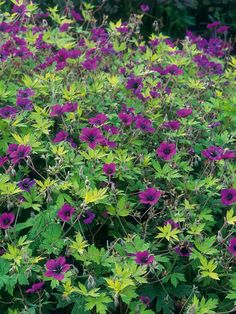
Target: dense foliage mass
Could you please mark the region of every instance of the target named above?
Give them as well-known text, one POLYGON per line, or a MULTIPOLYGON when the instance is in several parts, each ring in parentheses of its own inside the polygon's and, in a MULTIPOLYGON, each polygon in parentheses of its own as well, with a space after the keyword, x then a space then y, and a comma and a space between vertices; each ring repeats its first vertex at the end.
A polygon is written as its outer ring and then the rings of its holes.
MULTIPOLYGON (((56 8, 50 8, 44 15, 38 13, 37 5, 18 0, 10 13, 3 12, 0 24, 0 72, 0 198, 1 202, 0 223, 0 291, 0 313, 73 313, 129 313, 133 314, 170 313, 230 313, 235 311, 236 287, 235 263, 236 249, 235 224, 236 185, 235 170, 236 101, 235 94, 236 58, 230 57, 231 45, 226 41, 228 28, 216 21, 208 25, 209 38, 205 39, 188 32, 184 41, 173 42, 161 34, 153 34, 147 43, 143 42, 139 34, 141 15, 133 16, 127 25, 120 22, 98 27, 89 4, 84 4, 82 12, 68 11, 59 16, 56 8)), ((144 3, 141 11, 146 12, 148 8, 144 3)))

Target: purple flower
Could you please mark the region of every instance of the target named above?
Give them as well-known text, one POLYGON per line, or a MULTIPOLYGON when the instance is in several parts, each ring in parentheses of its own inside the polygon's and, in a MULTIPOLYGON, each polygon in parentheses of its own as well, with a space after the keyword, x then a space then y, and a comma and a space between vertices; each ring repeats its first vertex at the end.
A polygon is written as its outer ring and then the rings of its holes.
POLYGON ((231 238, 229 242, 228 251, 235 256, 236 256, 236 238, 231 238))
POLYGON ((16 144, 10 144, 8 145, 7 154, 11 155, 10 154, 17 151, 18 145, 16 144))
POLYGON ((65 113, 66 112, 74 112, 76 111, 78 107, 78 103, 77 102, 73 103, 67 102, 69 103, 65 103, 63 107, 65 113))
POLYGON ((162 142, 158 148, 157 147, 156 153, 158 156, 159 157, 165 160, 170 160, 176 153, 176 144, 174 143, 162 142))
POLYGON ((0 156, 0 167, 1 167, 8 161, 8 157, 6 156, 0 156))
POLYGON ((28 88, 22 90, 18 90, 17 94, 16 98, 17 96, 16 102, 19 107, 21 107, 22 110, 32 110, 33 106, 32 105, 32 100, 30 98, 34 95, 34 91, 32 89, 28 88))
POLYGON ((215 28, 220 25, 220 22, 219 21, 215 21, 215 22, 207 24, 207 28, 210 29, 215 28))
POLYGON ((43 288, 45 283, 43 282, 39 282, 34 284, 31 286, 32 287, 28 289, 24 292, 29 293, 35 293, 39 291, 43 288))
POLYGON ((183 70, 178 67, 177 65, 173 64, 171 65, 167 65, 164 71, 164 75, 167 74, 173 75, 176 76, 181 75, 183 74, 183 70))
POLYGON ((164 122, 162 125, 162 127, 168 129, 173 130, 177 130, 179 129, 181 124, 180 123, 180 122, 175 120, 171 120, 171 121, 164 122))
POLYGON ((150 306, 151 301, 150 297, 146 296, 142 296, 144 295, 140 296, 140 301, 147 306, 150 306))
POLYGON ((217 127, 221 125, 221 122, 220 121, 216 121, 208 125, 209 128, 213 128, 217 127))
POLYGON ((52 277, 57 280, 63 280, 64 278, 64 273, 68 271, 70 267, 70 265, 66 263, 65 257, 59 257, 56 259, 52 259, 47 261, 45 267, 46 265, 47 271, 43 274, 47 277, 52 277))
POLYGON ((53 117, 59 116, 63 115, 65 111, 65 107, 58 104, 57 104, 53 106, 52 105, 50 116, 53 117))
POLYGON ((18 183, 18 187, 22 190, 25 191, 30 192, 30 188, 35 184, 35 180, 31 180, 30 178, 26 178, 24 179, 18 183))
POLYGON ((135 262, 140 265, 148 265, 152 263, 153 263, 154 259, 154 256, 153 255, 149 255, 149 252, 147 251, 139 251, 141 252, 137 252, 135 255, 136 259, 135 257, 135 262))
POLYGON ((190 108, 185 108, 177 110, 177 112, 176 112, 179 118, 180 117, 184 118, 192 114, 192 109, 190 108))
POLYGON ((135 91, 142 88, 143 84, 142 82, 142 78, 140 77, 136 77, 132 76, 134 77, 129 78, 126 85, 126 89, 127 89, 135 91))
POLYGON ((175 248, 176 253, 180 255, 180 256, 187 257, 191 254, 192 250, 191 251, 192 245, 187 242, 186 242, 184 243, 181 245, 180 245, 175 248))
POLYGON ((122 112, 121 111, 118 115, 119 118, 125 126, 129 126, 131 125, 133 120, 132 116, 129 115, 129 114, 122 112))
POLYGON ((224 33, 228 31, 230 27, 225 25, 220 27, 216 30, 216 33, 224 33))
POLYGON ((222 189, 221 192, 221 203, 225 205, 231 205, 236 202, 236 189, 230 188, 232 189, 222 189))
POLYGON ((84 225, 85 224, 91 224, 93 221, 96 215, 92 212, 90 210, 86 210, 82 215, 84 225))
POLYGON ((93 125, 103 125, 108 119, 108 118, 105 114, 101 113, 99 114, 94 117, 89 119, 89 123, 93 125))
POLYGON ((119 133, 119 128, 115 127, 117 126, 111 125, 104 125, 103 127, 105 131, 106 131, 112 135, 120 134, 119 133))
POLYGON ((103 141, 101 143, 102 146, 106 146, 112 149, 113 148, 117 147, 117 143, 113 141, 111 141, 104 137, 103 141))
POLYGON ((135 124, 136 128, 137 128, 144 132, 150 133, 154 133, 155 129, 155 128, 152 127, 152 122, 148 119, 141 116, 138 116, 135 121, 135 124))
POLYGON ((98 143, 99 145, 104 139, 104 138, 100 130, 101 129, 95 128, 83 128, 80 136, 80 140, 83 142, 87 142, 89 147, 93 149, 95 149, 98 143))
POLYGON ((98 59, 96 57, 91 59, 86 59, 85 61, 81 63, 83 67, 84 68, 88 70, 96 70, 98 65, 97 64, 98 59))
POLYGON ((208 159, 213 161, 217 160, 221 160, 222 159, 223 149, 220 147, 214 146, 210 146, 210 147, 202 151, 202 156, 203 156, 208 159))
POLYGON ((68 133, 63 130, 58 132, 53 140, 54 143, 57 143, 67 140, 68 136, 68 133))
POLYGON ((9 213, 5 212, 0 216, 0 229, 6 229, 10 228, 10 227, 13 222, 15 218, 15 215, 13 213, 9 213))
POLYGON ((177 229, 181 226, 178 225, 180 224, 175 222, 171 219, 170 219, 166 221, 165 220, 164 225, 170 224, 172 228, 173 229, 177 229))
POLYGON ((17 149, 9 154, 10 157, 12 162, 14 163, 12 164, 16 164, 19 163, 19 162, 27 157, 31 151, 31 146, 27 146, 20 144, 22 145, 17 145, 17 149))
POLYGON ((232 159, 236 157, 236 155, 234 151, 230 150, 226 150, 222 155, 222 159, 232 159))
POLYGON ((140 9, 144 12, 148 12, 150 9, 149 5, 145 4, 141 4, 140 7, 140 9))
POLYGON ((83 19, 80 13, 76 12, 75 10, 71 10, 71 16, 77 21, 83 21, 83 19))
POLYGON ((75 212, 75 207, 74 209, 71 205, 67 204, 64 204, 58 212, 57 215, 61 220, 67 222, 71 219, 74 212, 75 212))
POLYGON ((140 203, 145 204, 151 205, 155 205, 157 203, 161 196, 161 191, 154 188, 149 188, 144 191, 139 192, 139 197, 140 203))
POLYGON ((14 13, 16 13, 20 15, 24 15, 25 14, 27 10, 26 11, 26 6, 24 4, 20 5, 16 5, 14 4, 12 11, 14 13))
POLYGON ((69 23, 64 23, 60 25, 59 30, 61 32, 66 32, 68 29, 70 25, 69 23))
POLYGON ((9 118, 14 117, 16 115, 17 111, 17 109, 11 106, 6 106, 0 109, 0 115, 1 117, 6 119, 9 118))
POLYGON ((103 167, 103 171, 105 175, 110 176, 114 175, 114 174, 116 171, 116 164, 114 163, 110 163, 108 164, 104 164, 103 167))

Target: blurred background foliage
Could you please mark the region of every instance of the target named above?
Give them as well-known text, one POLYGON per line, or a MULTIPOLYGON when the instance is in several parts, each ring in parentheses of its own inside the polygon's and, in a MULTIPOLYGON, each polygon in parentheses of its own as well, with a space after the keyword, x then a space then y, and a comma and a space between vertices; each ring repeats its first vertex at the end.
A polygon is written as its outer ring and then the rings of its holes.
MULTIPOLYGON (((95 9, 96 13, 95 16, 101 24, 104 15, 108 16, 110 20, 114 22, 120 19, 123 21, 127 21, 132 13, 141 13, 140 6, 143 3, 148 4, 150 9, 143 18, 143 26, 141 31, 146 38, 155 30, 154 22, 158 21, 158 30, 174 38, 183 38, 187 29, 197 33, 205 35, 204 34, 208 23, 218 20, 231 27, 230 32, 234 37, 236 33, 236 0, 142 0, 85 0, 33 0, 45 11, 49 6, 53 6, 57 5, 63 12, 66 6, 73 6, 78 10, 83 2, 88 2, 96 7, 95 9)), ((10 6, 9 1, 7 1, 6 6, 10 6)))

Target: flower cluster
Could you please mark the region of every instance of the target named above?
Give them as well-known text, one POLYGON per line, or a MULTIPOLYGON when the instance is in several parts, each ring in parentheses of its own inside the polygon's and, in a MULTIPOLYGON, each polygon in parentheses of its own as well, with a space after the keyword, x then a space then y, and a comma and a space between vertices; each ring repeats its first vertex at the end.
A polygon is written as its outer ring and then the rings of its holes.
POLYGON ((177 41, 156 32, 145 41, 139 31, 141 20, 155 4, 150 2, 138 3, 139 14, 132 16, 129 21, 105 22, 99 26, 92 15, 96 10, 92 4, 81 1, 79 12, 69 0, 61 16, 57 8, 48 8, 47 13, 41 12, 35 1, 13 0, 12 12, 1 15, 0 63, 2 67, 0 83, 0 270, 0 294, 7 299, 0 303, 0 313, 47 313, 55 311, 66 313, 190 313, 193 309, 197 313, 234 312, 236 239, 235 234, 236 213, 235 130, 235 57, 230 55, 232 47, 227 39, 228 27, 215 20, 208 24, 206 39, 187 31, 186 38, 177 41))

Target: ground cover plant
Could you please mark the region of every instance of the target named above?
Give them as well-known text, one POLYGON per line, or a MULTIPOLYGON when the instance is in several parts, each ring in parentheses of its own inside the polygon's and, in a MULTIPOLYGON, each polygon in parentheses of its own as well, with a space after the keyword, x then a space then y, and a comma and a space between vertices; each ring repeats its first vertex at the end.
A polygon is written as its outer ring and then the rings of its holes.
POLYGON ((60 15, 56 7, 48 9, 46 13, 40 12, 36 4, 14 0, 12 12, 2 12, 0 26, 0 198, 1 202, 0 223, 0 313, 100 313, 166 313, 230 313, 235 311, 236 283, 235 267, 236 245, 235 226, 236 220, 235 207, 236 199, 235 158, 236 110, 235 83, 236 58, 230 55, 232 47, 227 40, 228 27, 216 21, 207 26, 209 36, 205 39, 188 32, 185 39, 174 41, 162 34, 153 34, 148 42, 144 42, 139 32, 142 15, 149 9, 143 3, 142 14, 132 16, 129 23, 104 23, 98 27, 93 16, 94 9, 85 2, 81 11, 67 11, 60 15))

